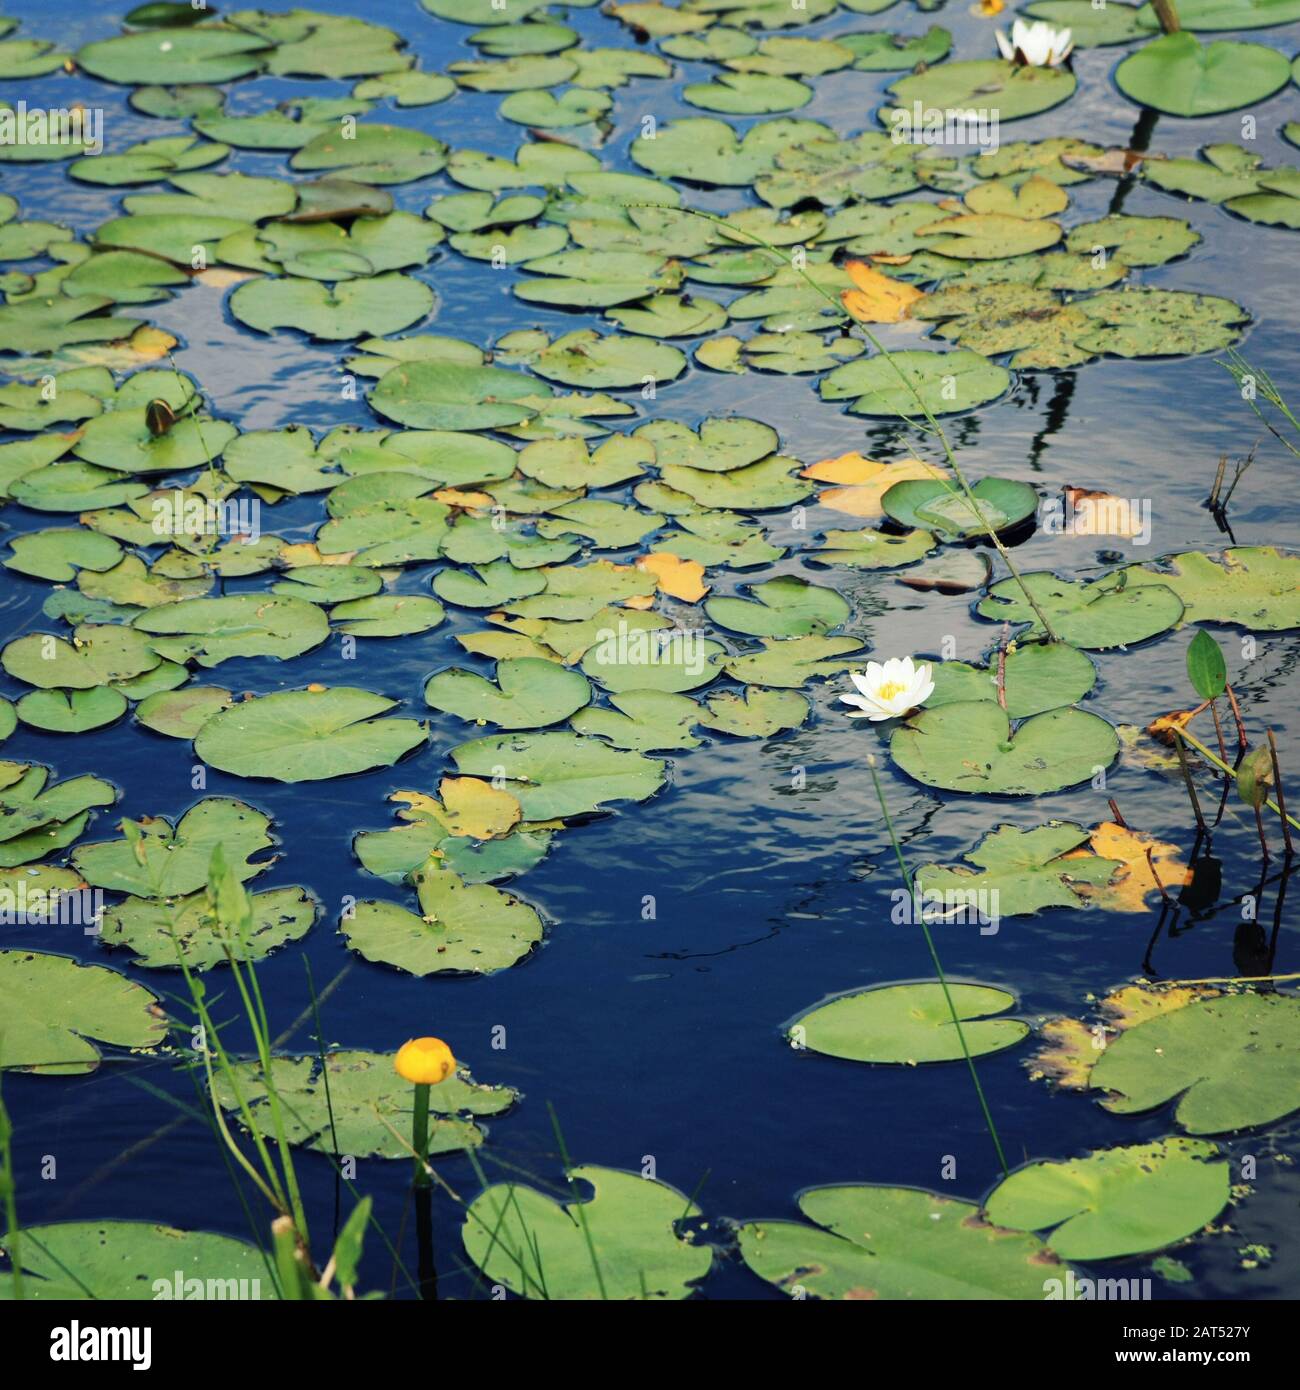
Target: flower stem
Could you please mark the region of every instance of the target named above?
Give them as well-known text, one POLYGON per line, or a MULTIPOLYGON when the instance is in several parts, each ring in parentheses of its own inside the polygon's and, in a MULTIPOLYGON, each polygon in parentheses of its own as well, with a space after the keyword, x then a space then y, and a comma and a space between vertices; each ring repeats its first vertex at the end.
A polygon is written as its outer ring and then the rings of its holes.
MULTIPOLYGON (((1235 780, 1238 774, 1184 728, 1180 735, 1216 767, 1235 780)), ((1288 814, 1271 799, 1266 799, 1263 804, 1284 818, 1295 829, 1300 830, 1300 823, 1288 814)))
POLYGON ((412 1146, 415 1152, 414 1165, 414 1184, 416 1188, 428 1187, 430 1179, 427 1166, 429 1101, 431 1088, 430 1084, 416 1083, 414 1087, 414 1103, 412 1133, 412 1146))

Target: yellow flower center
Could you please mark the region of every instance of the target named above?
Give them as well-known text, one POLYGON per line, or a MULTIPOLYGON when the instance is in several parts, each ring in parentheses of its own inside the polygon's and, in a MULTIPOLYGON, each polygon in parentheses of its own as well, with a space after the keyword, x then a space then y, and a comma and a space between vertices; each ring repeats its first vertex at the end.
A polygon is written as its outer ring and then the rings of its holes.
POLYGON ((889 701, 895 699, 905 691, 907 687, 902 682, 893 681, 886 682, 879 686, 876 692, 877 698, 883 701, 889 701))

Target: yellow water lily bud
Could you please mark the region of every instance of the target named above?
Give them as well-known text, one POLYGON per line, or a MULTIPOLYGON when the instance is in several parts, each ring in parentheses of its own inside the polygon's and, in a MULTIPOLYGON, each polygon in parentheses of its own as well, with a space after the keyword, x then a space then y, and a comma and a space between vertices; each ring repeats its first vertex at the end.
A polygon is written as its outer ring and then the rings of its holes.
POLYGON ((440 1083, 455 1072, 456 1061, 449 1047, 440 1039, 433 1037, 423 1037, 407 1041, 397 1052, 394 1063, 396 1072, 406 1080, 416 1084, 434 1085, 440 1083))

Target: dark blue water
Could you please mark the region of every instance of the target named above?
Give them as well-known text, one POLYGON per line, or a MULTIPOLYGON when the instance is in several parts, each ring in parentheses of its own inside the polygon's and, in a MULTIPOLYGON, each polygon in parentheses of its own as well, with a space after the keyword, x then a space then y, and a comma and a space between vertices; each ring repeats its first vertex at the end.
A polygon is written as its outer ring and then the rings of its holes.
MULTIPOLYGON (((282 858, 256 885, 307 884, 324 904, 314 931, 258 968, 277 1031, 296 1025, 288 1049, 313 1051, 304 960, 323 990, 324 1043, 389 1051, 416 1033, 443 1036, 481 1080, 516 1085, 526 1096, 514 1113, 493 1122, 481 1158, 492 1175, 524 1172, 553 1185, 561 1171, 548 1102, 575 1161, 638 1169, 652 1156, 659 1178, 694 1193, 709 1220, 796 1216, 795 1195, 812 1184, 861 1181, 914 1185, 978 1200, 999 1173, 964 1067, 872 1068, 790 1050, 781 1023, 832 992, 933 974, 921 937, 888 919, 897 874, 864 761, 879 735, 838 712, 835 683, 812 688, 815 716, 802 730, 766 743, 723 741, 670 757, 671 781, 655 799, 565 830, 544 862, 511 886, 551 924, 546 944, 525 963, 486 979, 415 979, 353 957, 334 928, 345 896, 406 898, 364 873, 348 849, 355 830, 387 828, 393 789, 434 789, 466 727, 425 709, 420 690, 431 671, 467 662, 451 635, 483 624, 456 618, 431 635, 362 643, 348 662, 336 642, 290 662, 232 661, 199 679, 261 693, 317 681, 380 690, 432 724, 430 746, 395 769, 299 788, 208 774, 206 794, 241 796, 275 817, 282 858)), ((1152 362, 1100 361, 1073 372, 1022 374, 1006 399, 950 424, 967 475, 999 474, 1033 481, 1048 496, 1070 483, 1153 500, 1153 544, 1134 558, 1225 543, 1203 503, 1219 456, 1261 449, 1232 502, 1238 544, 1297 544, 1296 460, 1267 437, 1212 357, 1152 362)), ((209 1129, 133 1083, 138 1078, 192 1104, 191 1081, 165 1059, 112 1060, 88 1078, 6 1077, 4 1091, 15 1122, 20 1208, 26 1222, 117 1216, 249 1234, 209 1129), (40 1179, 43 1156, 56 1156, 57 1178, 40 1179)), ((1234 800, 1214 841, 1225 868, 1222 902, 1198 920, 1074 911, 1005 921, 998 935, 948 927, 938 942, 948 974, 1013 990, 1025 1019, 1081 1011, 1087 998, 1133 978, 1188 979, 1260 973, 1267 952, 1242 923, 1241 895, 1256 892, 1264 936, 1271 935, 1281 873, 1277 860, 1263 889, 1253 819, 1234 800)), ((336 369, 346 349, 236 327, 218 290, 196 285, 146 315, 181 338, 176 361, 240 429, 376 423, 363 402, 341 399, 336 369)), ((1136 187, 1125 212, 1186 217, 1204 238, 1182 262, 1134 275, 1142 283, 1228 295, 1254 315, 1242 350, 1287 390, 1297 361, 1296 233, 1245 224, 1220 209, 1136 187)), ((1189 849, 1195 826, 1178 782, 1123 761, 1102 793, 1085 788, 1028 801, 952 797, 920 788, 881 760, 885 790, 912 864, 956 861, 996 824, 1107 820, 1110 795, 1131 824, 1189 849)), ((1196 1282, 1155 1285, 1157 1297, 1292 1297, 1300 1284, 1294 1120, 1225 1144, 1231 1155, 1259 1157, 1254 1193, 1226 1215, 1233 1229, 1178 1251, 1196 1282), (1268 1244, 1273 1261, 1244 1271, 1239 1246, 1268 1244)), ((769 571, 713 572, 714 593, 783 572, 835 585, 855 606, 847 627, 878 654, 935 653, 950 634, 962 659, 978 660, 998 637, 967 597, 921 596, 884 576, 807 568, 797 551, 818 528, 857 524, 838 513, 813 510, 805 533, 765 515, 792 555, 769 571)), ((718 376, 693 368, 640 411, 690 422, 727 411, 768 421, 805 464, 855 448, 881 459, 914 452, 901 429, 868 425, 819 400, 808 377, 718 376)), ((18 730, 3 756, 50 763, 61 777, 96 771, 122 788, 120 806, 98 818, 88 838, 108 838, 118 815, 178 817, 194 800, 190 747, 127 723, 71 738, 18 730)), ((1147 1140, 1170 1132, 1168 1113, 1119 1118, 1027 1079, 1024 1044, 978 1064, 1012 1162, 1147 1140)), ((486 343, 510 329, 596 327, 599 318, 522 304, 510 291, 515 277, 442 248, 423 272, 441 299, 425 329, 486 343)), ((1187 702, 1184 631, 1132 653, 1103 653, 1089 708, 1116 723, 1140 724, 1187 702)), ((1078 53, 1079 92, 1063 107, 1004 129, 1004 140, 1067 134, 1126 144, 1138 113, 1108 79, 1123 48, 1078 53)), ((1298 767, 1293 677, 1297 634, 1260 634, 1254 659, 1243 660, 1236 630, 1220 632, 1252 725, 1277 730, 1284 767, 1298 767)), ((0 169, 0 188, 21 198, 24 215, 66 221, 83 234, 116 213, 121 191, 75 184, 54 164, 0 169)), ((184 127, 131 112, 125 91, 76 74, 3 85, 0 95, 35 105, 102 104, 109 151, 184 127)), ((496 117, 497 95, 462 92, 444 105, 372 116, 431 131, 453 146, 510 155, 526 132, 496 117)), ((431 18, 411 0, 318 0, 316 8, 360 15, 398 29, 431 72, 473 52, 461 27, 431 18)), ((901 5, 877 17, 843 14, 798 32, 815 35, 880 28, 919 33, 937 19, 956 33, 955 57, 993 56, 992 25, 956 2, 934 17, 901 5)), ((643 116, 700 115, 676 95, 708 66, 682 63, 675 82, 637 81, 615 92, 614 129, 597 153, 618 170, 643 116)), ((10 6, 26 37, 50 37, 71 48, 118 31, 117 7, 51 0, 10 6)), ((889 76, 847 72, 814 79, 816 99, 800 113, 848 134, 868 126, 889 76)), ((110 964, 162 993, 179 987, 172 975, 135 969, 72 927, 0 927, 0 946, 32 946, 110 964)), ((367 1160, 356 1180, 414 1267, 406 1164, 367 1160)), ((1037 534, 1017 549, 1020 567, 1081 575, 1101 566, 1095 541, 1037 534)), ((1243 136, 1239 113, 1203 120, 1158 119, 1151 148, 1175 155, 1243 136)), ((55 628, 39 614, 49 586, 1 571, 3 636, 55 628)), ((262 79, 233 86, 227 112, 253 112, 295 95, 345 95, 351 83, 262 79)), ((454 1204, 435 1201, 441 1294, 477 1296, 462 1259, 454 1204)), ((327 1248, 337 1193, 327 1158, 297 1154, 316 1243, 327 1248)), ((1294 86, 1252 110, 1266 164, 1295 156, 1276 131, 1299 114, 1294 86)), ((704 1287, 710 1297, 778 1297, 725 1251, 704 1287)), ((303 539, 320 518, 319 502, 302 498, 265 515, 263 525, 303 539)), ((1104 179, 1071 188, 1071 222, 1105 214, 1116 186, 1104 179)), ((627 45, 627 31, 595 10, 568 16, 588 44, 627 45)), ((1299 971, 1293 894, 1272 945, 1271 971, 1299 971)), ((457 187, 442 176, 390 190, 411 211, 457 187)), ((238 152, 222 168, 284 176, 284 155, 238 152)), ((363 1271, 366 1288, 389 1288, 392 1262, 372 1238, 363 1271)), ((694 205, 723 211, 751 201, 747 190, 694 193, 694 205)), ((464 1196, 477 1187, 466 1160, 445 1159, 438 1170, 464 1196)), ((1293 53, 1300 24, 1243 36, 1293 53)), ((7 506, 1 521, 16 530, 64 523, 7 506)), ((888 346, 917 346, 922 328, 903 325, 882 334, 888 346)), ((424 590, 428 568, 407 570, 399 587, 424 590)))

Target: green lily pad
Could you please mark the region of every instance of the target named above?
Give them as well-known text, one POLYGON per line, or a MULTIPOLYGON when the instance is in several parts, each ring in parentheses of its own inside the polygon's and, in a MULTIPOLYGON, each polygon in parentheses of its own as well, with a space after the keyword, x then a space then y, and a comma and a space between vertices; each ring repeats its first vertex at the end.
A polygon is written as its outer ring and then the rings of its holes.
POLYGON ((567 89, 558 97, 547 91, 518 91, 504 98, 498 108, 499 115, 505 119, 537 129, 563 129, 587 124, 600 120, 612 109, 613 100, 606 92, 585 90, 576 87, 567 89))
POLYGON ((184 897, 167 899, 130 897, 106 910, 101 924, 101 940, 104 945, 126 947, 136 955, 135 965, 151 968, 179 968, 182 958, 187 968, 201 972, 227 963, 226 948, 240 961, 258 961, 280 946, 303 937, 310 930, 319 909, 316 900, 303 888, 287 887, 250 894, 251 927, 246 937, 218 927, 207 893, 197 892, 184 897))
POLYGON ((149 647, 160 656, 175 662, 193 661, 208 668, 235 657, 272 656, 285 661, 317 646, 328 637, 328 620, 318 607, 299 598, 252 593, 243 593, 214 598, 198 598, 149 610, 133 620, 133 629, 144 635, 149 647))
MULTIPOLYGON (((271 1075, 276 1095, 281 1098, 282 1122, 288 1143, 327 1154, 344 1153, 360 1158, 411 1159, 406 1139, 412 1106, 411 1084, 396 1074, 391 1054, 350 1050, 327 1052, 324 1057, 276 1057, 271 1060, 271 1075)), ((485 1135, 473 1119, 505 1113, 519 1100, 519 1093, 510 1087, 479 1084, 462 1070, 429 1089, 429 1154, 455 1153, 482 1144, 485 1135)), ((252 1061, 235 1064, 240 1099, 248 1106, 260 1136, 273 1142, 277 1136, 261 1064, 252 1061)), ((229 1079, 220 1073, 212 1081, 216 1101, 243 1122, 240 1104, 229 1079)))
POLYGON ((71 642, 56 636, 33 634, 13 640, 0 653, 0 663, 8 674, 36 687, 83 690, 136 676, 157 666, 160 658, 143 635, 131 629, 110 625, 81 625, 74 630, 71 642))
MULTIPOLYGON (((952 36, 948 30, 932 24, 923 35, 896 34, 873 31, 840 35, 836 43, 854 54, 854 70, 867 71, 913 70, 922 63, 929 67, 943 60, 951 50, 952 36)), ((1083 4, 1089 4, 1091 0, 1079 0, 1083 4)))
MULTIPOLYGON (((1133 5, 1119 0, 1109 0, 1101 7, 1094 6, 1091 0, 1036 0, 1019 12, 1029 19, 1046 21, 1057 28, 1068 28, 1073 38, 1075 47, 1080 49, 1129 43, 1151 35, 1152 25, 1144 21, 1150 12, 1150 6, 1133 5)), ((1185 27, 1192 27, 1186 23, 1180 9, 1179 16, 1185 27)))
POLYGON ((84 45, 75 55, 78 67, 96 77, 115 83, 164 85, 222 83, 260 71, 264 64, 269 44, 257 35, 220 26, 205 27, 186 30, 153 30, 128 34, 84 45))
POLYGON ((359 123, 347 138, 337 129, 317 135, 294 153, 290 160, 290 168, 302 172, 327 173, 333 177, 355 179, 364 184, 383 186, 411 182, 438 173, 446 163, 447 148, 441 141, 423 132, 405 127, 377 124, 368 125, 359 123))
POLYGON ((984 260, 1019 256, 1043 250, 1059 242, 1063 232, 1058 224, 1048 219, 980 212, 947 217, 916 229, 917 237, 924 237, 923 248, 937 254, 961 260, 984 260))
POLYGON ((350 600, 336 605, 330 611, 330 620, 341 633, 353 636, 380 638, 414 635, 437 628, 446 618, 445 608, 434 599, 426 596, 407 594, 388 594, 350 600))
POLYGON ((1289 996, 1248 993, 1196 1000, 1180 1009, 1150 1019, 1112 1039, 1090 1074, 1090 1086, 1103 1095, 1102 1106, 1116 1114, 1138 1114, 1177 1099, 1173 1119, 1190 1134, 1228 1133, 1273 1123, 1300 1108, 1300 1071, 1294 1039, 1300 1022, 1300 1002, 1289 996))
POLYGON ((123 552, 116 540, 82 528, 51 528, 46 530, 12 535, 10 541, 11 553, 4 561, 5 567, 16 572, 57 583, 66 583, 74 580, 79 569, 102 571, 110 569, 120 561, 123 552))
MULTIPOLYGON (((1006 653, 1003 669, 1005 709, 1014 720, 1076 703, 1091 690, 1096 680, 1096 671, 1088 657, 1075 648, 1064 643, 1039 643, 1014 647, 1006 653)), ((995 658, 985 668, 954 661, 940 662, 930 666, 935 689, 925 702, 929 708, 960 701, 997 699, 998 662, 995 658)))
POLYGON ((1007 1176, 990 1195, 985 1207, 991 1221, 1006 1228, 1028 1231, 1053 1228, 1046 1244, 1064 1260, 1100 1260, 1155 1251, 1193 1234, 1215 1219, 1227 1204, 1230 1193, 1229 1166, 1213 1143, 1170 1137, 1141 1145, 1094 1151, 1082 1159, 1036 1162, 1007 1176))
POLYGON ((184 1288, 222 1289, 222 1297, 258 1298, 268 1271, 264 1252, 252 1244, 208 1232, 186 1231, 142 1221, 98 1220, 25 1226, 20 1247, 22 1268, 29 1277, 23 1282, 25 1299, 59 1301, 88 1298, 116 1301, 183 1297, 173 1272, 179 1269, 184 1288))
POLYGON ((665 749, 686 749, 700 746, 701 740, 691 733, 691 728, 701 715, 701 707, 687 696, 666 691, 641 689, 611 696, 614 709, 592 706, 580 710, 570 721, 570 726, 578 733, 602 738, 615 748, 647 751, 665 749))
POLYGON ((1074 885, 1104 887, 1122 863, 1097 856, 1061 857, 1088 843, 1091 832, 1073 823, 1051 822, 1026 831, 1004 824, 984 837, 978 846, 962 857, 976 869, 926 864, 915 871, 916 892, 926 912, 935 912, 934 920, 967 922, 978 918, 995 922, 1002 916, 1033 914, 1050 907, 1079 907, 1084 900, 1074 885))
POLYGON ((537 383, 523 374, 494 367, 476 367, 437 361, 418 361, 399 365, 385 374, 370 394, 370 404, 380 414, 410 428, 442 430, 468 430, 501 427, 520 423, 534 416, 535 408, 521 403, 523 398, 537 393, 537 383))
POLYGON ((922 405, 935 415, 967 410, 1000 397, 1010 385, 1011 374, 976 351, 962 350, 946 353, 912 350, 897 351, 847 363, 823 378, 818 390, 824 400, 845 400, 854 397, 849 413, 873 416, 924 416, 922 405))
POLYGON ((792 77, 748 72, 721 73, 711 82, 687 84, 682 93, 683 100, 693 106, 730 115, 745 116, 768 114, 801 108, 812 99, 814 89, 792 77))
MULTIPOLYGON (((1022 66, 1000 59, 952 61, 896 80, 888 89, 901 109, 907 110, 919 101, 923 110, 958 111, 994 111, 1001 123, 1025 117, 1050 109, 1073 95, 1078 80, 1067 68, 1022 66)), ((880 114, 887 124, 891 116, 887 109, 880 114)))
POLYGON ((815 490, 811 484, 793 474, 798 461, 778 455, 772 455, 755 463, 721 472, 682 465, 668 465, 661 468, 661 480, 669 487, 691 498, 702 507, 761 511, 791 506, 805 500, 815 490))
POLYGON ((722 663, 726 673, 735 679, 749 685, 792 689, 800 687, 815 677, 841 674, 857 663, 842 658, 861 649, 862 643, 858 638, 811 635, 785 639, 762 638, 763 651, 730 658, 722 663))
MULTIPOLYGON (((649 343, 643 338, 598 333, 592 330, 578 330, 557 338, 525 358, 532 371, 549 380, 593 389, 641 386, 674 380, 686 369, 686 359, 678 349, 665 344, 649 343)), ((503 340, 497 346, 499 351, 508 340, 503 340)))
POLYGON ((534 571, 517 569, 509 560, 501 559, 485 565, 475 566, 473 574, 457 569, 444 569, 434 576, 433 587, 439 598, 449 603, 472 608, 497 608, 513 599, 543 592, 547 586, 545 576, 534 571))
POLYGON ((1091 780, 1099 770, 1108 767, 1119 752, 1118 736, 1107 720, 1071 707, 1038 714, 1020 723, 1012 733, 1009 717, 996 703, 981 700, 958 703, 922 710, 893 732, 889 752, 900 769, 924 784, 969 793, 1004 795, 1030 795, 1053 791, 1091 780))
POLYGON ((467 1252, 487 1280, 528 1298, 650 1300, 687 1298, 712 1265, 713 1249, 681 1237, 675 1223, 701 1214, 695 1204, 678 1191, 654 1178, 585 1164, 568 1170, 569 1183, 590 1183, 593 1196, 579 1205, 576 1185, 571 1187, 572 1200, 562 1205, 537 1189, 514 1183, 490 1185, 470 1203, 461 1235, 467 1252))
POLYGON ((1124 59, 1115 72, 1115 82, 1123 93, 1136 103, 1177 116, 1196 117, 1230 111, 1268 99, 1289 82, 1289 62, 1276 50, 1263 45, 1221 40, 1204 45, 1186 31, 1161 35, 1124 59))
POLYGON ((272 861, 251 862, 250 857, 275 843, 269 832, 270 818, 244 802, 224 797, 208 797, 198 802, 177 821, 174 827, 163 817, 147 818, 139 822, 123 821, 126 838, 83 845, 74 852, 71 863, 87 882, 100 888, 144 898, 172 898, 194 893, 206 886, 213 849, 222 847, 230 871, 242 882, 269 867, 272 861))
POLYGON ((654 253, 578 249, 561 252, 525 262, 524 271, 546 277, 518 282, 514 286, 514 293, 525 301, 578 308, 606 308, 641 300, 657 292, 677 289, 684 275, 678 263, 654 253))
POLYGON ((633 751, 613 750, 599 740, 566 732, 494 735, 469 742, 450 750, 459 773, 496 779, 519 800, 525 820, 533 821, 580 815, 602 809, 606 803, 619 800, 644 800, 659 790, 665 779, 664 764, 633 751))
POLYGON ((240 321, 261 332, 269 333, 278 328, 293 328, 319 339, 335 341, 391 333, 410 326, 430 314, 436 301, 433 290, 423 282, 402 274, 387 273, 330 285, 297 277, 252 280, 236 288, 229 301, 230 312, 240 321))
POLYGON ((634 437, 652 443, 659 468, 683 467, 710 472, 727 472, 767 458, 777 452, 780 437, 770 426, 757 421, 733 417, 705 419, 696 431, 677 421, 655 420, 641 426, 634 437))
POLYGON ((784 1221, 748 1222, 738 1229, 741 1256, 753 1272, 795 1298, 846 1299, 984 1300, 999 1299, 1041 1300, 1054 1267, 1050 1253, 1036 1237, 1007 1231, 989 1224, 974 1204, 913 1189, 855 1184, 811 1189, 799 1198, 799 1208, 816 1226, 784 1221))
POLYGON ((391 98, 399 108, 420 107, 436 104, 450 98, 456 92, 456 84, 452 79, 441 74, 412 71, 398 71, 383 76, 371 77, 359 82, 353 87, 353 96, 366 101, 391 98))
POLYGON ((230 707, 233 702, 231 691, 222 688, 187 684, 183 689, 158 691, 141 700, 135 712, 136 721, 168 737, 192 739, 207 720, 219 711, 230 707))
POLYGON ((391 765, 427 739, 425 726, 410 718, 381 719, 397 702, 368 691, 350 687, 281 691, 240 702, 207 720, 193 741, 196 755, 211 766, 238 776, 262 777, 285 782, 311 781, 339 777, 391 765))
POLYGON ((651 690, 678 693, 699 688, 715 680, 719 673, 717 659, 727 654, 723 645, 696 632, 684 632, 675 628, 646 631, 606 628, 583 657, 581 667, 584 673, 604 689, 617 693, 638 690, 651 690))
MULTIPOLYGON (((1122 584, 1116 575, 1092 581, 1061 580, 1047 571, 1023 573, 1022 581, 1048 619, 1057 637, 1071 646, 1093 651, 1132 645, 1169 630, 1184 618, 1183 600, 1158 575, 1144 582, 1122 584)), ((978 614, 996 620, 1031 624, 1024 635, 1045 636, 1037 614, 1027 601, 1019 582, 1013 579, 998 582, 978 605, 978 614)))
POLYGON ((798 1016, 785 1032, 803 1047, 823 1054, 857 1061, 911 1065, 958 1060, 965 1056, 951 1012, 956 1009, 969 1053, 978 1056, 1012 1047, 1029 1034, 1029 1026, 1020 1019, 987 1017, 1004 1012, 1016 1002, 1013 995, 991 987, 952 983, 946 990, 938 981, 877 987, 841 996, 798 1016))
POLYGON ((846 620, 851 612, 849 603, 834 590, 813 585, 795 576, 781 576, 752 587, 753 599, 714 597, 705 602, 705 611, 713 621, 730 630, 760 637, 789 637, 826 633, 846 620))
POLYGON ((629 154, 636 164, 659 177, 676 177, 707 185, 737 187, 749 185, 760 175, 772 169, 780 150, 819 138, 835 139, 832 130, 819 122, 784 118, 758 123, 741 137, 727 122, 711 118, 685 118, 664 124, 651 138, 643 136, 633 141, 629 154))
POLYGON ((973 505, 965 491, 945 479, 917 479, 896 483, 884 492, 881 504, 886 514, 900 525, 937 531, 945 540, 956 540, 1010 529, 1034 515, 1038 505, 1038 495, 1030 484, 1003 478, 982 478, 971 486, 973 505))
POLYGON ((901 536, 866 528, 855 530, 829 530, 824 533, 822 546, 807 557, 816 564, 840 565, 869 570, 911 565, 935 549, 939 543, 933 532, 916 529, 901 536))
POLYGON ((592 691, 583 676, 547 660, 525 658, 497 663, 495 682, 471 672, 454 668, 437 673, 425 684, 425 701, 432 707, 480 724, 493 723, 504 729, 528 729, 561 722, 588 703, 592 691))
POLYGON ((467 885, 453 870, 437 867, 435 860, 412 874, 420 905, 420 916, 392 902, 362 901, 339 924, 349 946, 365 958, 420 976, 447 972, 492 973, 515 964, 541 940, 544 928, 535 910, 515 897, 485 884, 467 885))
POLYGON ((1113 251, 1126 265, 1142 267, 1162 265, 1184 254, 1201 240, 1200 235, 1181 219, 1154 217, 1135 217, 1120 214, 1072 227, 1065 242, 1067 250, 1093 255, 1097 246, 1113 251))
POLYGON ((166 1021, 156 997, 145 988, 102 966, 81 966, 68 957, 24 950, 0 950, 0 998, 6 1023, 0 1042, 0 1070, 18 1069, 56 1075, 84 1074, 96 1070, 103 1056, 94 1043, 134 1049, 155 1048, 165 1037, 166 1021))
MULTIPOLYGON (((1289 23, 1300 17, 1300 0, 1184 0, 1178 11, 1182 29, 1194 31, 1234 30, 1256 28, 1289 23)), ((1143 5, 1140 12, 1142 21, 1148 33, 1159 28, 1159 21, 1152 6, 1143 5)))
POLYGON ((707 713, 698 717, 699 724, 714 731, 747 738, 769 738, 781 732, 799 727, 806 721, 811 708, 803 696, 787 690, 770 690, 752 686, 739 693, 726 691, 710 695, 706 699, 707 713))
POLYGON ((1275 547, 1237 547, 1224 549, 1220 562, 1199 551, 1182 552, 1166 558, 1160 569, 1134 565, 1122 572, 1126 578, 1126 591, 1145 593, 1162 587, 1170 589, 1185 605, 1183 621, 1236 623, 1253 630, 1276 631, 1300 626, 1300 557, 1280 554, 1275 547))
POLYGON ((30 692, 17 702, 16 715, 24 724, 50 732, 77 733, 103 727, 116 721, 127 709, 126 697, 113 687, 102 686, 86 690, 43 690, 30 692))

